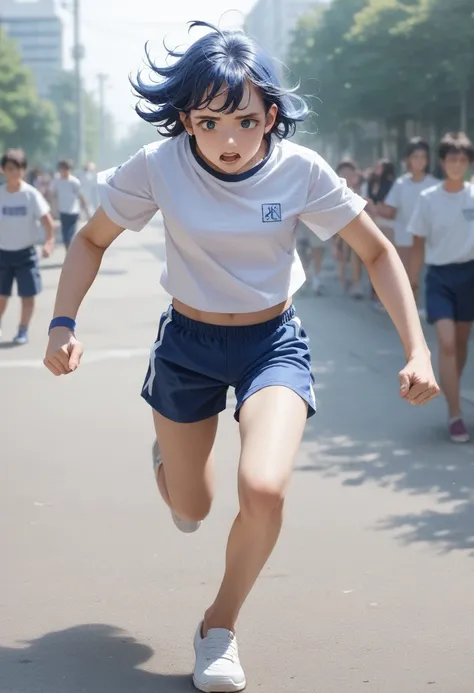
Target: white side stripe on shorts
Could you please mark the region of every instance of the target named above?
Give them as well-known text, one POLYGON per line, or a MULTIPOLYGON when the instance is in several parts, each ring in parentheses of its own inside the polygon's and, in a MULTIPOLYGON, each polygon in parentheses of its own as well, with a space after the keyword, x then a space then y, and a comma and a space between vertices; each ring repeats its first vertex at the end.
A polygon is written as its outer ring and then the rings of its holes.
MULTIPOLYGON (((301 337, 302 325, 301 321, 299 317, 295 316, 290 322, 294 324, 296 328, 296 337, 301 337)), ((316 409, 316 399, 314 390, 312 382, 310 380, 310 393, 311 403, 314 409, 316 409)))
POLYGON ((155 362, 156 354, 163 342, 164 334, 167 326, 172 320, 172 306, 170 306, 167 312, 166 318, 164 319, 158 334, 158 337, 151 350, 150 357, 150 375, 143 388, 147 390, 150 397, 152 395, 153 387, 156 374, 155 362))
POLYGON ((302 325, 301 321, 299 317, 296 316, 289 321, 294 324, 296 328, 296 337, 300 337, 301 335, 302 325))

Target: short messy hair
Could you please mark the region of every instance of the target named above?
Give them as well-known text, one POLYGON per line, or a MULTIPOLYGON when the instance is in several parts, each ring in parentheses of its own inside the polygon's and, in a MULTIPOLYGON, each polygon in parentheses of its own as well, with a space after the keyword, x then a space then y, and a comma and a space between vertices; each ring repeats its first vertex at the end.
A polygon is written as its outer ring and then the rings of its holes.
POLYGON ((470 162, 474 163, 474 146, 468 136, 463 132, 450 132, 445 135, 441 141, 439 147, 439 158, 444 161, 449 154, 464 154, 468 157, 470 162))
POLYGON ((352 159, 346 158, 347 159, 342 159, 337 166, 336 171, 336 173, 339 173, 342 169, 347 168, 348 168, 355 172, 357 171, 357 167, 355 163, 352 159))
POLYGON ((0 162, 0 167, 4 169, 7 164, 12 164, 19 169, 26 170, 28 165, 27 159, 24 150, 18 148, 16 149, 11 148, 6 151, 2 156, 0 162))
POLYGON ((304 121, 310 110, 306 101, 295 93, 295 89, 285 89, 281 84, 272 60, 256 42, 242 31, 221 30, 206 22, 194 21, 190 23, 190 30, 195 27, 205 27, 211 31, 182 52, 168 50, 169 56, 177 59, 173 65, 159 66, 152 61, 147 44, 145 49, 147 64, 153 75, 159 75, 160 82, 149 84, 143 81, 141 71, 131 83, 140 100, 135 110, 142 119, 157 126, 160 134, 166 137, 175 137, 184 132, 184 126, 180 119, 180 113, 206 108, 217 95, 225 93, 226 99, 219 112, 233 113, 240 107, 248 81, 260 90, 266 111, 275 103, 279 109, 272 132, 281 139, 292 136, 296 131, 296 123, 304 121))

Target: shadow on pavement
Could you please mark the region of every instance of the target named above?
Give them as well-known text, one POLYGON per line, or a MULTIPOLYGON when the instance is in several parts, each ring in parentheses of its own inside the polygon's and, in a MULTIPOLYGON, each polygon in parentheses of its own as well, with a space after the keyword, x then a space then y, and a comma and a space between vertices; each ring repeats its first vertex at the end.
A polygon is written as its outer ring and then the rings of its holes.
MULTIPOLYGON (((442 552, 457 550, 468 551, 474 558, 474 444, 457 446, 448 441, 441 407, 435 404, 422 408, 413 408, 403 402, 390 402, 387 392, 387 383, 382 373, 366 371, 357 376, 356 363, 349 360, 345 364, 337 360, 316 365, 317 390, 322 392, 323 407, 321 412, 308 422, 304 439, 311 443, 305 463, 296 467, 296 472, 316 472, 327 478, 339 477, 344 486, 356 488, 369 483, 414 496, 431 496, 437 505, 421 512, 390 516, 380 521, 374 528, 380 530, 396 530, 398 539, 403 543, 426 542, 433 544, 442 552)), ((474 428, 471 406, 465 411, 467 425, 474 428)))
POLYGON ((155 654, 149 646, 138 642, 119 628, 102 624, 87 624, 60 631, 48 633, 35 640, 21 643, 23 647, 13 648, 0 647, 0 677, 2 693, 109 693, 190 693, 195 690, 192 685, 190 675, 163 675, 147 672, 140 668, 155 654))

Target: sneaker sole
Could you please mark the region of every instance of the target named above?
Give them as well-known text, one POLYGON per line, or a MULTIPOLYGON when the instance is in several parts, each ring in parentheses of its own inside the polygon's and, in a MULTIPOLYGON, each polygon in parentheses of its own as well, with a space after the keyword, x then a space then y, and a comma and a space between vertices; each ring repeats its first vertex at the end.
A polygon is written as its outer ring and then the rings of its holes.
POLYGON ((468 436, 451 436, 450 438, 453 443, 458 444, 462 444, 469 443, 470 441, 470 436, 466 435, 468 436))
POLYGON ((205 693, 234 693, 242 691, 246 688, 246 681, 240 684, 238 684, 228 680, 226 681, 204 684, 200 684, 193 676, 193 684, 196 689, 205 693))

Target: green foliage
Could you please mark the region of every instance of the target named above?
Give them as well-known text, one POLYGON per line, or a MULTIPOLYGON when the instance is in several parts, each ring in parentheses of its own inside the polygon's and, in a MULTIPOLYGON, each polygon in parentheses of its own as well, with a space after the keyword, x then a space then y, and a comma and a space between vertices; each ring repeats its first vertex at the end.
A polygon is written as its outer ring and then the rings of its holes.
MULTIPOLYGON (((77 149, 77 114, 75 76, 73 72, 63 71, 51 89, 51 99, 55 106, 60 124, 60 132, 57 146, 56 157, 69 159, 75 161, 77 149)), ((100 144, 99 140, 100 126, 100 117, 99 106, 90 92, 83 91, 84 150, 85 160, 98 162, 100 144)), ((82 166, 84 162, 74 162, 78 165, 82 166)))
POLYGON ((15 45, 0 28, 0 150, 10 147, 22 147, 26 152, 29 158, 37 157, 55 146, 59 132, 59 126, 54 108, 49 102, 40 100, 37 96, 33 77, 30 71, 22 65, 20 57, 15 45))
POLYGON ((313 12, 300 22, 294 34, 289 61, 292 72, 301 80, 303 93, 314 94, 314 85, 318 83, 321 102, 314 105, 320 113, 317 122, 320 132, 325 135, 337 135, 373 120, 387 130, 395 128, 402 130, 407 122, 419 123, 424 130, 438 133, 446 129, 474 126, 474 6, 471 0, 360 0, 333 0, 324 12, 313 12))
POLYGON ((137 115, 137 122, 130 129, 126 137, 121 140, 114 152, 114 159, 113 164, 118 165, 122 163, 132 156, 143 146, 161 139, 161 137, 154 126, 138 118, 137 115))

